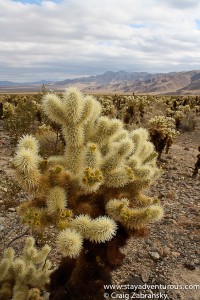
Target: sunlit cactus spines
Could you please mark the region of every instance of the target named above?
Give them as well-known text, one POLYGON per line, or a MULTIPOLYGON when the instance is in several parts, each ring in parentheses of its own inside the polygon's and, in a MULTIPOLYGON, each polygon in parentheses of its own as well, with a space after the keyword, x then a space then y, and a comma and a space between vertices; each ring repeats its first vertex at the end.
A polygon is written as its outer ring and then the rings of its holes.
POLYGON ((39 300, 43 300, 41 293, 45 286, 50 280, 50 275, 52 271, 51 266, 51 262, 47 258, 48 255, 51 249, 47 244, 42 248, 38 250, 35 246, 35 241, 31 236, 26 239, 25 245, 20 256, 16 257, 15 251, 11 248, 4 249, 3 256, 0 260, 0 299, 5 300, 32 300, 34 299, 39 300))
POLYGON ((42 106, 45 112, 51 120, 60 124, 65 142, 63 153, 43 158, 40 153, 40 149, 37 142, 29 136, 23 138, 19 141, 13 163, 16 169, 18 180, 23 187, 33 194, 32 200, 26 201, 21 204, 18 210, 23 222, 29 225, 33 231, 40 232, 53 225, 58 232, 56 243, 58 250, 65 257, 58 268, 51 276, 50 291, 53 300, 72 299, 80 300, 83 293, 87 299, 104 299, 101 289, 96 290, 99 285, 108 284, 111 280, 110 271, 122 264, 123 255, 120 251, 120 247, 124 246, 130 237, 136 235, 144 235, 149 224, 160 220, 164 212, 157 199, 146 196, 144 190, 148 189, 154 180, 158 178, 160 171, 156 164, 157 154, 150 140, 148 131, 142 128, 130 131, 126 130, 122 121, 101 115, 101 104, 91 96, 84 96, 75 88, 70 88, 64 93, 62 98, 52 93, 44 95, 42 106), (61 276, 65 278, 62 285, 57 286, 61 276), (92 283, 89 288, 85 283, 86 277, 92 283))

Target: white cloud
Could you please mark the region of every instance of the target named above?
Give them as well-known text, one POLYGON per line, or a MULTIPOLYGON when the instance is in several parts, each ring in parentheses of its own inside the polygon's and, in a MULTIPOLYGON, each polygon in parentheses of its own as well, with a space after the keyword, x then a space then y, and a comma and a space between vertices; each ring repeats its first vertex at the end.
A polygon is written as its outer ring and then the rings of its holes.
POLYGON ((161 72, 200 69, 200 31, 197 26, 199 18, 200 9, 199 0, 93 0, 68 0, 58 1, 42 0, 39 5, 9 0, 0 0, 0 80, 11 80, 21 81, 47 79, 58 80, 80 75, 99 74, 108 70, 114 70, 161 72))

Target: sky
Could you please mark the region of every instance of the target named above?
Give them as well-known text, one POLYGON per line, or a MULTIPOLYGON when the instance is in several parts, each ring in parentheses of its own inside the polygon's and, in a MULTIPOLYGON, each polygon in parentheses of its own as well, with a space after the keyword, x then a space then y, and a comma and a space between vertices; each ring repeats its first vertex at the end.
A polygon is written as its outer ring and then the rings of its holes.
POLYGON ((72 78, 101 74, 107 71, 147 72, 152 73, 196 70, 200 70, 200 0, 53 0, 0 0, 0 81, 7 80, 17 82, 47 80, 57 81, 72 78))

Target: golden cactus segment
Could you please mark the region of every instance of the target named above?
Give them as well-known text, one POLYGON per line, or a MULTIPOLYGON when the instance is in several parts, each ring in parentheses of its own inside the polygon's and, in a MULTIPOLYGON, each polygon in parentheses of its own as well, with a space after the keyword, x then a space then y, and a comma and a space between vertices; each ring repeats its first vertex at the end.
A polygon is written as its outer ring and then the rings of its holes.
POLYGON ((13 162, 14 162, 15 167, 19 170, 20 173, 25 174, 29 174, 32 172, 36 171, 38 167, 40 161, 40 157, 36 154, 30 149, 22 148, 20 148, 15 157, 13 162))
POLYGON ((35 153, 38 153, 39 149, 39 144, 36 138, 32 135, 26 135, 22 137, 19 141, 17 147, 18 150, 22 149, 22 148, 31 150, 32 151, 35 153))
POLYGON ((114 220, 108 217, 104 216, 102 216, 91 221, 87 233, 87 239, 88 239, 93 242, 100 243, 105 242, 110 240, 116 235, 117 229, 117 225, 114 220))
POLYGON ((66 195, 65 190, 64 189, 57 186, 51 189, 50 188, 49 194, 47 198, 47 209, 49 213, 51 213, 55 212, 59 210, 64 210, 67 204, 66 195))
POLYGON ((35 243, 34 238, 30 237, 26 239, 25 245, 20 256, 16 257, 13 249, 6 249, 3 254, 3 258, 0 262, 0 295, 1 299, 16 299, 25 300, 29 299, 28 297, 32 292, 29 290, 36 289, 43 289, 45 285, 49 282, 49 277, 51 273, 51 263, 47 260, 47 256, 50 250, 50 247, 46 245, 41 249, 39 250, 34 247, 35 243), (2 273, 2 267, 4 271, 2 273), (44 267, 44 262, 46 264, 44 267))
POLYGON ((106 208, 107 214, 115 220, 121 223, 126 227, 129 229, 138 229, 142 228, 151 222, 155 222, 161 219, 163 215, 163 210, 160 205, 151 205, 139 208, 133 208, 129 207, 129 203, 124 199, 118 200, 120 199, 114 199, 112 200, 111 200, 107 203, 106 208))
POLYGON ((78 256, 82 248, 83 240, 81 236, 75 229, 67 228, 59 233, 56 243, 57 243, 57 248, 60 253, 65 256, 70 256, 68 257, 74 258, 78 256))
POLYGON ((85 150, 83 154, 83 166, 86 165, 84 166, 88 167, 92 169, 96 169, 99 168, 102 159, 101 154, 98 145, 94 143, 88 143, 85 148, 85 150))
POLYGON ((51 120, 57 123, 62 124, 65 119, 64 118, 63 108, 63 104, 59 97, 57 95, 50 93, 45 95, 42 105, 45 113, 51 120))
POLYGON ((73 228, 83 236, 84 238, 87 237, 89 228, 90 228, 90 224, 92 220, 89 215, 80 215, 75 218, 73 219, 72 220, 70 224, 71 228, 73 228))
POLYGON ((97 190, 104 180, 102 171, 99 169, 92 169, 88 167, 83 171, 83 172, 80 176, 79 180, 81 188, 87 193, 91 193, 97 190))

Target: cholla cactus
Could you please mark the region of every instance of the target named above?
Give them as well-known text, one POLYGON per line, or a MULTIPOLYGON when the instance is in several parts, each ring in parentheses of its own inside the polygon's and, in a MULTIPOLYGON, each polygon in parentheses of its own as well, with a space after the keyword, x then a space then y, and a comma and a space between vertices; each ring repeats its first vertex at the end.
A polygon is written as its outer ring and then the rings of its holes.
POLYGON ((22 134, 29 133, 33 131, 33 127, 38 124, 38 115, 39 117, 39 121, 41 121, 40 111, 41 107, 39 103, 36 101, 32 99, 25 96, 19 95, 13 99, 13 103, 5 102, 3 106, 3 126, 5 130, 9 133, 11 142, 14 144, 16 144, 19 138, 22 134))
POLYGON ((0 261, 0 299, 5 300, 43 300, 43 297, 41 297, 41 291, 49 281, 50 276, 51 272, 51 264, 47 257, 50 251, 50 247, 46 244, 41 250, 37 250, 34 245, 35 241, 32 237, 26 239, 24 248, 22 252, 21 256, 16 258, 14 250, 12 248, 8 248, 4 251, 2 259, 0 261))
POLYGON ((122 115, 123 120, 126 124, 135 122, 136 124, 140 124, 141 122, 141 120, 144 116, 146 108, 148 107, 149 110, 150 106, 150 102, 147 96, 127 96, 126 99, 126 103, 123 108, 121 113, 122 115))
POLYGON ((155 116, 155 117, 149 120, 149 130, 151 138, 151 140, 153 143, 159 155, 159 159, 161 156, 162 152, 166 146, 166 153, 168 153, 169 149, 171 146, 174 140, 177 136, 179 133, 175 128, 175 119, 174 119, 170 117, 159 116, 155 116))
POLYGON ((167 111, 167 115, 168 117, 172 117, 175 121, 175 125, 177 130, 179 129, 181 123, 181 119, 182 120, 184 116, 184 112, 181 110, 175 110, 177 111, 172 110, 169 108, 165 111, 167 111))
POLYGON ((148 223, 160 220, 163 212, 158 200, 144 195, 143 190, 149 187, 153 180, 157 178, 160 172, 156 165, 157 155, 152 144, 149 140, 149 135, 147 130, 141 128, 129 132, 123 128, 123 123, 119 120, 101 116, 101 106, 92 96, 84 96, 74 88, 69 88, 60 99, 56 94, 45 94, 43 101, 43 109, 51 120, 61 124, 66 144, 63 155, 55 156, 44 159, 39 155, 39 146, 37 140, 30 136, 23 137, 19 142, 14 160, 19 182, 29 191, 35 195, 34 199, 21 205, 19 212, 24 222, 28 223, 34 230, 41 230, 45 227, 54 224, 58 230, 57 244, 58 250, 66 257, 61 263, 60 267, 52 274, 51 287, 52 299, 84 299, 99 299, 103 299, 102 290, 104 284, 111 283, 110 270, 120 265, 123 257, 119 248, 125 244, 128 238, 134 235, 144 235, 148 223))
POLYGON ((104 97, 102 96, 97 100, 101 103, 102 109, 102 115, 110 117, 115 117, 116 113, 116 109, 114 105, 112 100, 112 96, 108 96, 104 97))

